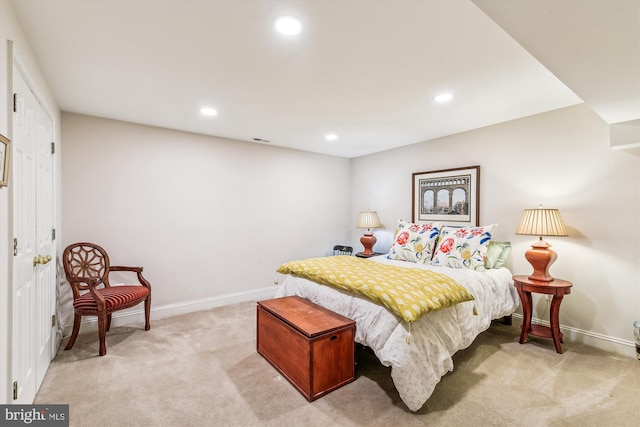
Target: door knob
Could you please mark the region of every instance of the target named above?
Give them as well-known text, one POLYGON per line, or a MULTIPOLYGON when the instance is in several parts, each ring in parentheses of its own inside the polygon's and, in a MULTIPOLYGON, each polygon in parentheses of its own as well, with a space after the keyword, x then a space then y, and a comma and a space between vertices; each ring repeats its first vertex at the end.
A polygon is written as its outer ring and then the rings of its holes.
POLYGON ((49 255, 45 256, 37 255, 37 256, 33 258, 33 265, 34 267, 39 264, 43 264, 42 265, 46 264, 52 260, 52 257, 49 255))

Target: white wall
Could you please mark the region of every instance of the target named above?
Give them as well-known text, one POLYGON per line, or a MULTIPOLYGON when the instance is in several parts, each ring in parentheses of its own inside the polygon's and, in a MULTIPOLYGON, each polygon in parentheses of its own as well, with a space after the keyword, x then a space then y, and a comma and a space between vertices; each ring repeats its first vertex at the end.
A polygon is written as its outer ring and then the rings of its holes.
MULTIPOLYGON (((62 178, 65 193, 62 212, 65 245, 78 241, 90 241, 103 246, 109 253, 113 265, 143 265, 145 277, 152 283, 153 318, 172 313, 176 305, 192 304, 191 309, 204 308, 200 302, 239 293, 249 295, 267 289, 274 294, 275 271, 280 264, 291 259, 327 255, 333 245, 349 239, 349 196, 350 160, 239 141, 199 135, 68 113, 64 113, 62 118, 65 147, 62 178)), ((72 322, 69 290, 64 293, 65 323, 72 322)))
MULTIPOLYGON (((633 356, 632 321, 640 319, 640 157, 631 153, 609 149, 609 127, 586 106, 580 105, 355 159, 352 172, 352 217, 361 209, 377 210, 385 228, 376 232, 378 238, 377 251, 388 251, 397 218, 411 220, 411 173, 476 165, 481 165, 480 223, 484 224, 499 223, 494 239, 513 242, 510 267, 515 274, 529 274, 532 270, 523 255, 536 237, 514 235, 523 209, 536 207, 559 208, 569 232, 568 238, 547 238, 558 254, 558 259, 550 270, 552 275, 573 282, 572 292, 562 302, 560 320, 569 339, 579 340, 633 356)), ((537 297, 537 316, 542 316, 546 303, 537 297)), ((353 230, 351 238, 356 242, 360 232, 353 230)))
MULTIPOLYGON (((60 113, 26 38, 14 14, 10 3, 6 0, 0 0, 0 133, 11 139, 12 108, 11 104, 13 89, 12 77, 13 55, 17 58, 25 73, 25 77, 47 112, 51 115, 54 125, 54 135, 60 153, 62 148, 60 141, 60 113)), ((11 375, 10 362, 11 301, 12 297, 12 232, 11 181, 8 188, 0 188, 0 402, 10 402, 11 375)), ((60 165, 60 156, 56 156, 54 165, 55 195, 54 205, 56 210, 56 228, 60 230, 59 213, 61 190, 59 177, 60 165)))

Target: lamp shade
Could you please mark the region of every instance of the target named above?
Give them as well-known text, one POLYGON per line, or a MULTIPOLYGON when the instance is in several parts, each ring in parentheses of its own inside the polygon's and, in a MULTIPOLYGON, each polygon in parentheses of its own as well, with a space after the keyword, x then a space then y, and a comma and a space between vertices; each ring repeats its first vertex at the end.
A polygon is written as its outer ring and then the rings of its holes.
POLYGON ((525 209, 516 232, 516 234, 523 235, 550 236, 568 236, 567 230, 558 209, 532 208, 534 209, 525 209))
POLYGON ((374 228, 378 228, 382 227, 382 225, 377 214, 377 212, 373 211, 368 211, 364 212, 360 212, 356 228, 365 228, 369 229, 374 228))

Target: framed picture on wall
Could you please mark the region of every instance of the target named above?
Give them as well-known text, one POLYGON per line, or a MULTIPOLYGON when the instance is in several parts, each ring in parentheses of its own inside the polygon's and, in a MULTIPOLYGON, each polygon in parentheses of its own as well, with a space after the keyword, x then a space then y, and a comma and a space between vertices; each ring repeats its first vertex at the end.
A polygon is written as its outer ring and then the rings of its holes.
POLYGON ((0 186, 8 186, 8 181, 10 150, 10 140, 2 135, 0 133, 0 186))
POLYGON ((449 225, 465 227, 474 226, 479 226, 479 192, 480 165, 457 168, 415 173, 412 174, 412 222, 439 222, 449 225))

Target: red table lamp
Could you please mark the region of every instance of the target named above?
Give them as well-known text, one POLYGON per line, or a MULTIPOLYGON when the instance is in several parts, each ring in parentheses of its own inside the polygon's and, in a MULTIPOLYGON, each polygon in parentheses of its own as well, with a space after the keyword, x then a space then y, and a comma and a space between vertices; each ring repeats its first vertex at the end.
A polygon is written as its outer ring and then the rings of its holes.
POLYGON ((554 263, 557 258, 556 252, 550 249, 551 245, 542 239, 542 236, 568 236, 566 229, 558 209, 543 209, 542 207, 533 209, 525 209, 520 221, 516 234, 525 235, 533 235, 540 236, 539 240, 531 246, 533 247, 525 253, 525 257, 533 267, 534 271, 528 278, 532 280, 547 282, 555 280, 548 272, 550 266, 554 263))
POLYGON ((364 252, 363 250, 362 255, 367 256, 371 256, 375 254, 372 249, 375 244, 377 240, 373 234, 370 229, 373 228, 378 228, 383 227, 378 217, 377 212, 367 211, 365 212, 360 212, 356 228, 367 228, 367 232, 361 237, 360 241, 364 247, 364 252))

